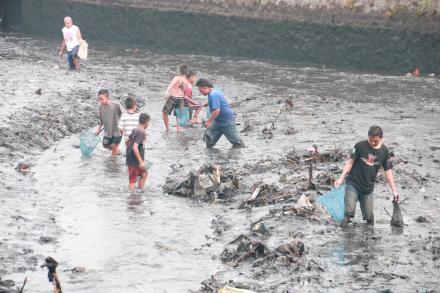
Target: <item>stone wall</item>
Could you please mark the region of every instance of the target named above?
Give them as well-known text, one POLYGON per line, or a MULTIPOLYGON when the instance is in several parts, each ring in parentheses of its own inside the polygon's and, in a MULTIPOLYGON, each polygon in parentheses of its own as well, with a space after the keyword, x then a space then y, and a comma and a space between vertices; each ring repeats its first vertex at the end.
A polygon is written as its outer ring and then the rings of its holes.
POLYGON ((423 26, 433 16, 437 16, 440 12, 440 0, 109 0, 70 0, 70 2, 78 2, 91 4, 155 9, 166 11, 172 10, 176 11, 215 14, 232 16, 251 17, 270 19, 279 19, 320 22, 337 21, 343 23, 347 22, 351 25, 367 25, 379 22, 383 25, 391 25, 394 21, 404 25, 409 21, 409 26, 417 23, 423 26))
MULTIPOLYGON (((60 39, 64 15, 70 15, 81 29, 84 35, 91 45, 98 42, 113 43, 124 43, 134 47, 142 47, 163 53, 183 53, 241 57, 340 68, 363 71, 385 72, 402 74, 415 65, 419 65, 423 72, 438 72, 440 68, 440 29, 437 15, 433 9, 440 0, 430 1, 430 11, 418 17, 414 7, 396 10, 390 15, 386 14, 392 5, 370 5, 370 11, 366 13, 355 6, 361 0, 353 0, 351 8, 339 0, 254 1, 240 0, 214 1, 184 0, 179 1, 163 0, 108 0, 22 0, 23 29, 30 33, 41 34, 60 39), (324 2, 333 4, 324 10, 315 8, 324 2), (303 5, 305 3, 311 4, 309 8, 296 8, 293 4, 303 5)), ((397 3, 397 1, 361 1, 365 3, 397 3)))

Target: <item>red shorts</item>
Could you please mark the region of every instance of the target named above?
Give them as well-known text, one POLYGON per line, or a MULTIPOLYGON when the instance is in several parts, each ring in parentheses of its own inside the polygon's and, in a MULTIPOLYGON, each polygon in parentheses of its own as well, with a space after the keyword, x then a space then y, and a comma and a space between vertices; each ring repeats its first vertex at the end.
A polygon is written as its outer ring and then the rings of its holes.
POLYGON ((136 183, 138 177, 141 177, 142 175, 147 173, 146 169, 138 166, 128 166, 129 178, 129 182, 132 183, 136 183))

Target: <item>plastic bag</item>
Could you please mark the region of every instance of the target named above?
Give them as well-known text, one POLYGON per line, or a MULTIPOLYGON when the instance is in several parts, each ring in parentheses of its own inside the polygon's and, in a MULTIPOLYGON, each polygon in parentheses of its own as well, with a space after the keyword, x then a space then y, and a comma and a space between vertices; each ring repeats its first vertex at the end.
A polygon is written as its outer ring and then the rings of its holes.
POLYGON ((87 59, 88 55, 88 43, 84 40, 82 40, 80 44, 80 46, 78 52, 78 57, 81 59, 87 59))
POLYGON ((402 216, 400 207, 398 202, 397 201, 393 201, 393 214, 391 220, 390 219, 390 224, 393 226, 399 227, 403 227, 404 225, 403 217, 402 216))
POLYGON ((90 156, 97 145, 101 140, 100 136, 98 136, 93 133, 89 131, 85 131, 87 132, 83 132, 80 136, 80 148, 82 155, 86 156, 90 156))
POLYGON ((342 221, 344 218, 345 202, 344 204, 345 192, 345 185, 342 185, 319 197, 318 202, 324 207, 334 220, 338 221, 342 221))

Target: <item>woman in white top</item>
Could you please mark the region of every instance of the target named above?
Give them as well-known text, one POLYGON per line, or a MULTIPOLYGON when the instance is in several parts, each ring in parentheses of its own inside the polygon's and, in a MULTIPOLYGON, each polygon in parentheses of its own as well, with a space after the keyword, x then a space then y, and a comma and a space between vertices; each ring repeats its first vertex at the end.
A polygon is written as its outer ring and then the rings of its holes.
POLYGON ((77 26, 73 25, 73 21, 71 17, 67 16, 64 19, 64 23, 65 27, 62 29, 63 37, 63 41, 59 52, 59 56, 62 57, 64 52, 65 48, 67 49, 67 58, 70 70, 76 69, 78 72, 80 69, 80 63, 78 55, 79 46, 82 39, 80 30, 77 26))

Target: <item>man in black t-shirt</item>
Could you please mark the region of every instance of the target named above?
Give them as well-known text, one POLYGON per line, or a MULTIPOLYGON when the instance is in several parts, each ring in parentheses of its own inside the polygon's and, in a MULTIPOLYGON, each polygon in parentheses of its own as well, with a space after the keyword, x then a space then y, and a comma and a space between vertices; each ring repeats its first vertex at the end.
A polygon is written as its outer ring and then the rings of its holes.
POLYGON ((145 168, 144 159, 144 143, 146 139, 146 130, 149 126, 150 116, 147 114, 143 113, 139 115, 139 123, 137 127, 131 132, 127 146, 126 155, 126 165, 128 166, 129 180, 129 189, 134 190, 136 182, 139 176, 138 188, 143 189, 148 173, 145 168))
POLYGON ((380 168, 384 169, 386 177, 390 185, 393 195, 394 201, 399 201, 400 196, 396 189, 393 176, 389 150, 383 143, 383 130, 378 126, 371 126, 368 132, 368 140, 361 141, 356 144, 350 157, 346 162, 344 166, 343 171, 339 179, 335 181, 335 186, 340 186, 346 178, 345 201, 345 217, 341 224, 342 227, 346 227, 355 214, 357 201, 359 200, 363 218, 370 225, 374 225, 374 202, 373 197, 374 181, 380 168))

